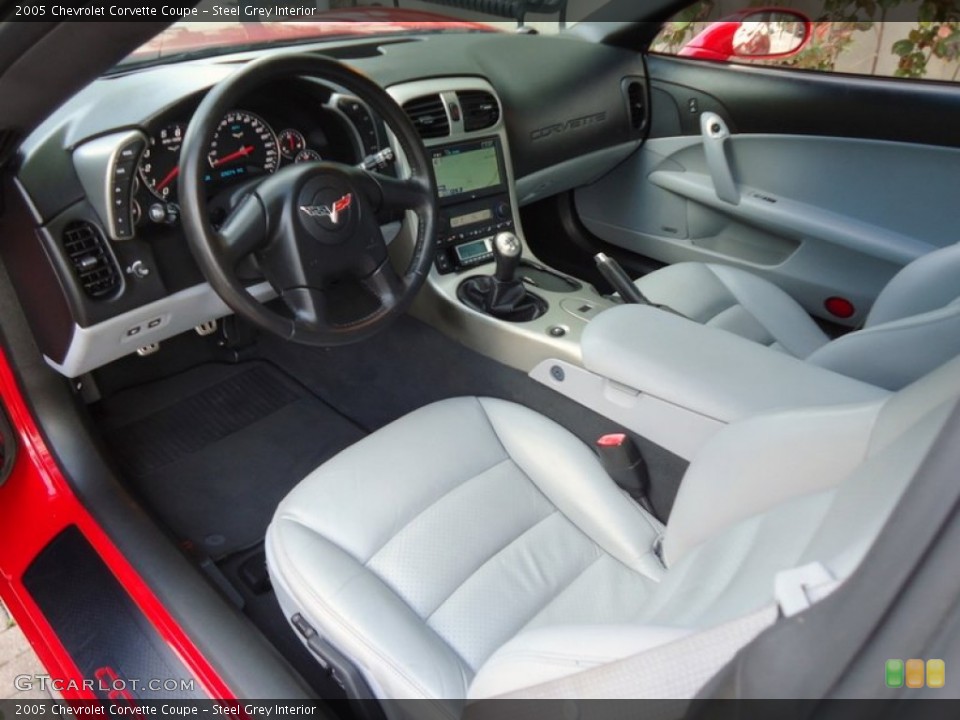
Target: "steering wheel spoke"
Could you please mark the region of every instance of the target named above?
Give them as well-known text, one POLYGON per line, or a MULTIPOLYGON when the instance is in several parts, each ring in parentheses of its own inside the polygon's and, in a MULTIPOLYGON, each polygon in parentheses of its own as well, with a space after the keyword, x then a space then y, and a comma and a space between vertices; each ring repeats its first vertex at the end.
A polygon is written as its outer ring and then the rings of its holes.
POLYGON ((267 236, 267 220, 264 208, 258 196, 252 193, 244 198, 219 229, 218 234, 222 252, 229 263, 233 265, 265 245, 267 236))
POLYGON ((429 206, 432 200, 430 186, 417 178, 398 179, 377 173, 365 172, 365 190, 381 221, 387 221, 396 217, 398 212, 406 210, 416 210, 429 206))
POLYGON ((374 271, 359 279, 361 285, 374 295, 382 305, 388 307, 393 306, 406 291, 407 287, 404 281, 393 267, 388 256, 374 271))
POLYGON ((331 326, 329 307, 329 299, 326 292, 321 289, 308 287, 288 289, 281 294, 281 298, 294 315, 295 325, 309 329, 324 329, 331 326))

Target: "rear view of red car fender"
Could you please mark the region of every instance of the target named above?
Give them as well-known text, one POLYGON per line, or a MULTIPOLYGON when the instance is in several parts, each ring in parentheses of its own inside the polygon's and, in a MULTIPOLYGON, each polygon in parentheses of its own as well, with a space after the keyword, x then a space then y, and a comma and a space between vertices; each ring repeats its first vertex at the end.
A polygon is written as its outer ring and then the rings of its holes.
MULTIPOLYGON (((16 455, 9 476, 0 488, 0 594, 53 680, 53 686, 68 700, 86 700, 100 697, 91 687, 91 682, 102 688, 104 679, 117 674, 111 667, 98 668, 94 677, 84 677, 23 583, 24 573, 42 550, 65 529, 75 526, 96 552, 136 606, 150 622, 158 635, 196 680, 198 690, 213 698, 234 699, 233 693, 98 524, 82 505, 65 479, 31 415, 5 354, 0 349, 0 396, 13 429, 14 438, 2 438, 8 455, 16 447, 16 455)), ((70 587, 63 587, 65 603, 69 601, 70 587)))

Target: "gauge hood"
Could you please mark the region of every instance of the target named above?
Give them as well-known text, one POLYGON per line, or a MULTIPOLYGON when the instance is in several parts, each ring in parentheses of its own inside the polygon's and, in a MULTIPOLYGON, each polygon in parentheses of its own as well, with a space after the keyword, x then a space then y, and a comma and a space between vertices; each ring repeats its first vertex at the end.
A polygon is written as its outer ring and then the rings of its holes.
POLYGON ((481 23, 451 20, 448 16, 427 12, 394 8, 370 7, 330 11, 317 14, 318 21, 251 22, 209 23, 178 23, 163 31, 129 55, 123 63, 136 63, 203 49, 243 45, 349 36, 372 36, 414 32, 458 31, 477 32, 498 32, 495 27, 481 23))

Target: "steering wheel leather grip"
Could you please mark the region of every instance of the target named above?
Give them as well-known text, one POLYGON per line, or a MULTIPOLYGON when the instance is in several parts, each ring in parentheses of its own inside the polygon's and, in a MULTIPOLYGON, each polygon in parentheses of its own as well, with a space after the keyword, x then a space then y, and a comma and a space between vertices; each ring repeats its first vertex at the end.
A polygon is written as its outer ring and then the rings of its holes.
POLYGON ((436 252, 439 204, 431 161, 415 128, 395 101, 373 80, 331 58, 306 54, 281 54, 253 61, 211 89, 196 111, 184 137, 180 169, 180 197, 183 228, 194 257, 210 285, 235 313, 263 330, 304 345, 335 346, 360 341, 376 333, 407 309, 428 275, 436 252), (218 230, 209 221, 204 176, 209 172, 207 152, 218 122, 248 93, 267 83, 291 77, 313 77, 345 89, 367 104, 391 129, 409 166, 410 177, 398 179, 336 163, 320 162, 289 165, 260 180, 237 205, 218 230), (399 275, 391 265, 379 223, 401 210, 414 212, 417 219, 417 236, 407 268, 399 275), (329 288, 345 279, 355 281, 376 299, 379 307, 362 317, 335 324, 331 318, 329 288), (285 315, 264 305, 247 292, 235 268, 248 255, 253 255, 290 313, 285 315))

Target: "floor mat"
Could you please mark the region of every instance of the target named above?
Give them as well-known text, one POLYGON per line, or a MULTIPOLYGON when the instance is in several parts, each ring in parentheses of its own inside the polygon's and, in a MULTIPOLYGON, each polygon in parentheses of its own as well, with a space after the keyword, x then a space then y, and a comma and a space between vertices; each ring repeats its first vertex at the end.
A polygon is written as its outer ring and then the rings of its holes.
POLYGON ((197 548, 216 559, 261 542, 275 507, 287 492, 315 467, 366 434, 360 428, 267 362, 253 362, 236 365, 210 364, 114 395, 95 409, 106 440, 117 457, 123 474, 144 500, 179 538, 192 541, 197 548))

